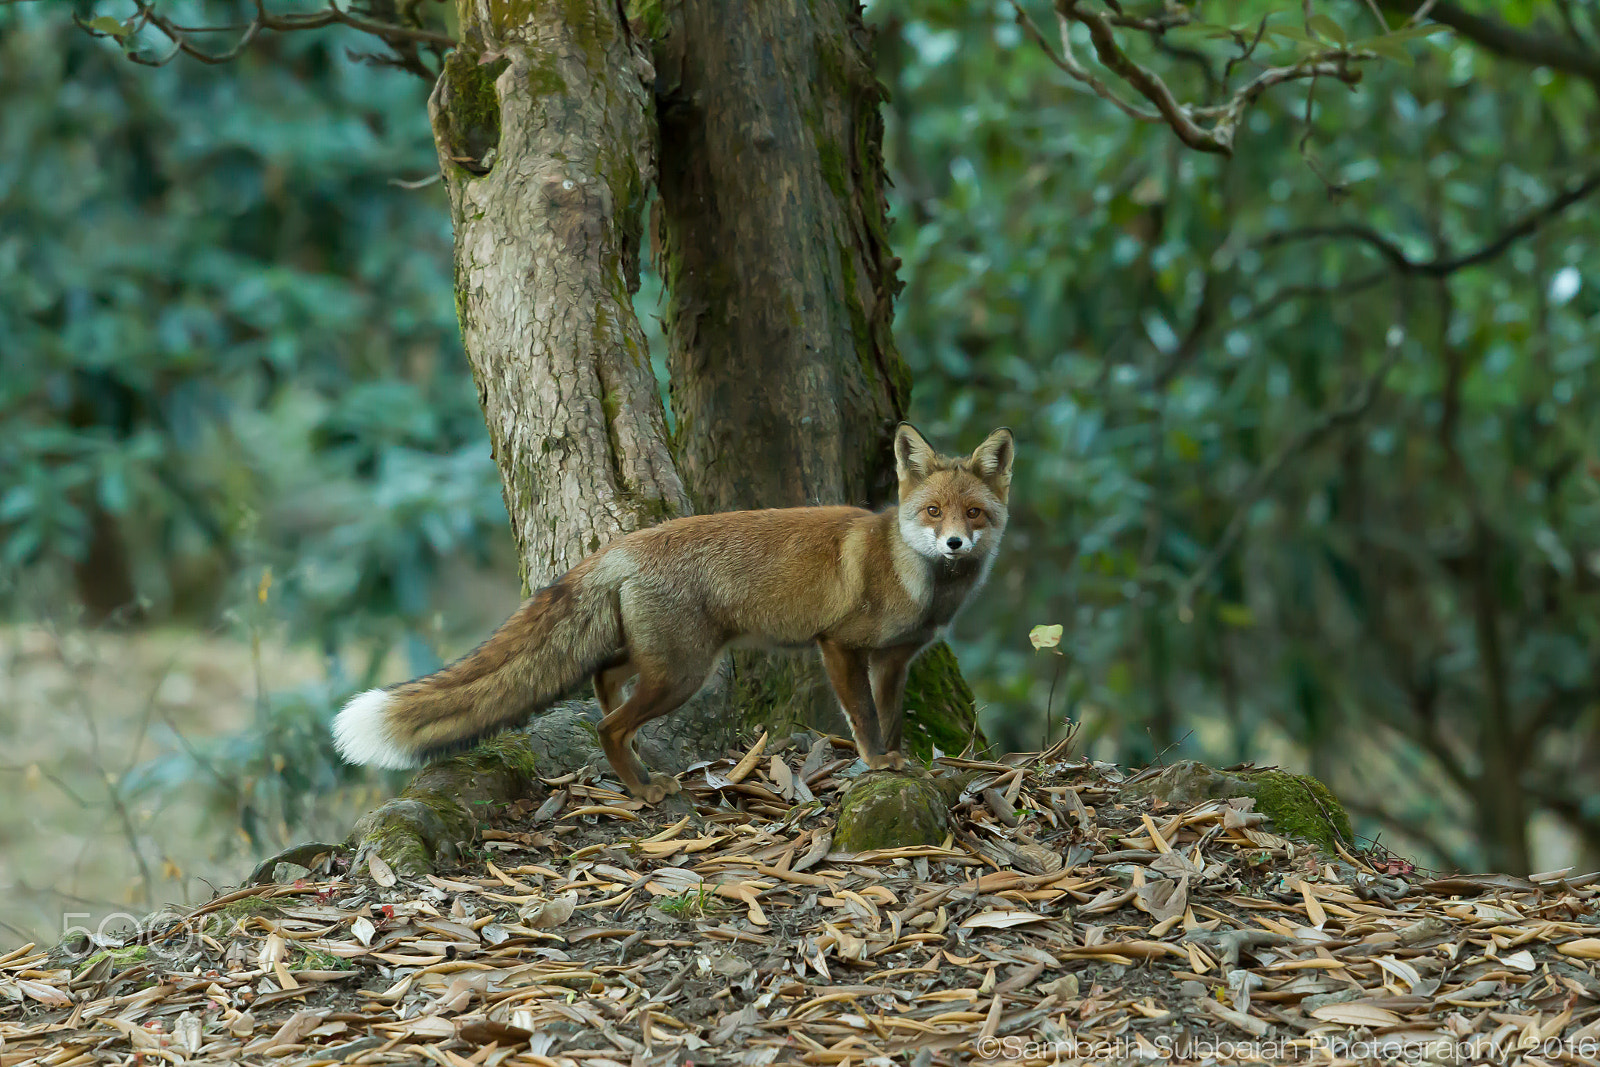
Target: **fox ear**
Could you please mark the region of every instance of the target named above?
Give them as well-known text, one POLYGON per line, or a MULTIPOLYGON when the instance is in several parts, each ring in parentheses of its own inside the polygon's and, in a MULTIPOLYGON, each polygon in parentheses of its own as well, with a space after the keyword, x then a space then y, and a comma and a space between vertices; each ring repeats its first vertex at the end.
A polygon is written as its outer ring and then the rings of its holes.
POLYGON ((894 444, 894 452, 897 477, 900 481, 917 480, 926 477, 934 469, 936 454, 926 440, 911 424, 902 422, 897 427, 894 444))
POLYGON ((968 463, 970 469, 993 487, 1004 501, 1010 480, 1015 450, 1012 430, 1002 427, 992 432, 974 451, 968 463))

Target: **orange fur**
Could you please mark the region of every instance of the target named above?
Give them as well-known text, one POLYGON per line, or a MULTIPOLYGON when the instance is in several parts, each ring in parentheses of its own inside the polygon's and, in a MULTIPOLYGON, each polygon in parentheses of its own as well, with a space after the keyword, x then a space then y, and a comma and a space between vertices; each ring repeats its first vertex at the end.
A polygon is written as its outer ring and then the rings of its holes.
POLYGON ((908 664, 948 623, 987 574, 1004 529, 1014 446, 1009 430, 996 430, 970 457, 939 457, 915 429, 902 423, 894 441, 900 505, 877 513, 851 507, 818 507, 725 513, 681 518, 618 538, 532 597, 474 652, 429 676, 354 698, 334 725, 339 748, 351 761, 410 766, 525 720, 589 676, 605 715, 599 726, 602 748, 629 791, 655 802, 677 786, 673 779, 649 775, 634 752, 632 738, 642 724, 674 710, 697 691, 729 645, 818 646, 865 762, 874 767, 901 766, 901 701, 908 664), (636 674, 634 692, 623 700, 623 685, 636 674))

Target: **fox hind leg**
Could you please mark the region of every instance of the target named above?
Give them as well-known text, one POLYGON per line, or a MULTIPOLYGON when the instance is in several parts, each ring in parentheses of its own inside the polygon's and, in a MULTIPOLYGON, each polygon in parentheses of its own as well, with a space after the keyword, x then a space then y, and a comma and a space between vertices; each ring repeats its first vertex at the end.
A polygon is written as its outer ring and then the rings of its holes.
POLYGON ((658 803, 667 795, 680 789, 677 780, 671 776, 650 774, 638 757, 633 744, 635 734, 645 723, 674 711, 698 690, 709 670, 689 679, 682 671, 666 672, 643 666, 631 696, 597 725, 602 749, 611 765, 632 795, 651 804, 658 803))
POLYGON ((603 714, 607 716, 611 715, 622 703, 622 686, 638 672, 631 659, 625 658, 618 662, 608 663, 597 670, 593 678, 597 701, 603 714))

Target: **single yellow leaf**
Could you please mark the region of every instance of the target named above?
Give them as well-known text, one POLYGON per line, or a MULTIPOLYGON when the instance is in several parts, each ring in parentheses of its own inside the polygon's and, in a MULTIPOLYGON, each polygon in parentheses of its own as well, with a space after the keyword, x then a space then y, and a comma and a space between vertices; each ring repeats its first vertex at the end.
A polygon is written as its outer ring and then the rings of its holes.
POLYGON ((1030 642, 1036 650, 1057 647, 1061 641, 1064 631, 1064 626, 1060 624, 1052 625, 1039 625, 1032 628, 1029 633, 1030 642))

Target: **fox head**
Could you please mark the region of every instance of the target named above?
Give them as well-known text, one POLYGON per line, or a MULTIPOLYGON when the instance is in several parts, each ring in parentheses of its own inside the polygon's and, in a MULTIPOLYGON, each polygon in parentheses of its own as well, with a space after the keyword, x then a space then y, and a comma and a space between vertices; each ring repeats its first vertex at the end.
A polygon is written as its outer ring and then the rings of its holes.
POLYGON ((990 559, 1006 525, 1008 496, 1014 453, 1014 440, 1010 429, 997 429, 968 457, 947 457, 937 454, 913 426, 903 422, 896 430, 894 453, 899 486, 899 527, 902 538, 916 551, 927 558, 951 561, 973 558, 990 559))

